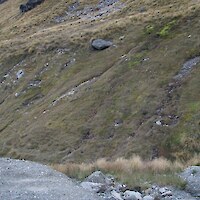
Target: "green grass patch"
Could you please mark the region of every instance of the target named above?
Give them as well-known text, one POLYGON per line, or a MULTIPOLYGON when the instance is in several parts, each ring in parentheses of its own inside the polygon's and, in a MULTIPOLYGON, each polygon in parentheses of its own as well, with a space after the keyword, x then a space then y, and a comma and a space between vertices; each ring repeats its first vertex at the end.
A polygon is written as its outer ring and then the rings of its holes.
POLYGON ((163 26, 157 33, 157 35, 161 37, 165 37, 169 36, 170 32, 172 29, 176 24, 176 20, 174 20, 170 22, 163 26))

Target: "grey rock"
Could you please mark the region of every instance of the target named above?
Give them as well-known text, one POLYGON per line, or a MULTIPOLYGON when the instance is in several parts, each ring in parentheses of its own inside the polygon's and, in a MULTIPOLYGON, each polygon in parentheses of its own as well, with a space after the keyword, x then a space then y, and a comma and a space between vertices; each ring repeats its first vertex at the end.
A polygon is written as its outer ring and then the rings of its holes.
POLYGON ((114 182, 106 176, 100 171, 96 171, 94 172, 83 181, 86 182, 99 183, 101 184, 110 185, 114 182))
POLYGON ((97 193, 101 192, 105 192, 106 188, 105 186, 104 188, 104 185, 100 183, 86 182, 82 182, 81 185, 83 188, 92 192, 92 191, 97 193))
POLYGON ((96 39, 92 41, 92 44, 91 44, 94 49, 99 50, 103 50, 113 45, 114 44, 110 41, 105 40, 101 39, 96 39))
POLYGON ((172 192, 171 191, 167 191, 161 194, 163 196, 161 197, 172 196, 172 192))
POLYGON ((45 1, 43 0, 27 0, 29 1, 25 4, 21 4, 20 7, 20 11, 23 13, 28 11, 34 8, 38 5, 42 3, 43 2, 45 1))
POLYGON ((0 199, 5 200, 31 200, 35 199, 40 200, 98 200, 102 199, 95 194, 84 189, 75 182, 63 174, 56 171, 47 166, 32 162, 28 161, 8 159, 6 158, 0 158, 0 199))
POLYGON ((167 189, 163 187, 159 189, 159 191, 161 194, 167 192, 167 189))
POLYGON ((22 78, 24 75, 24 71, 23 70, 19 70, 16 74, 17 78, 18 79, 22 78))
POLYGON ((111 192, 112 197, 116 200, 123 200, 120 194, 121 193, 119 193, 114 190, 112 191, 111 192))
POLYGON ((144 195, 143 200, 154 200, 154 198, 152 196, 148 195, 146 196, 145 197, 144 195))
POLYGON ((186 191, 187 191, 193 195, 191 196, 198 197, 200 198, 200 166, 190 166, 192 167, 188 167, 185 171, 180 174, 180 175, 187 183, 186 187, 186 191))
POLYGON ((141 12, 142 13, 147 11, 146 7, 143 6, 139 8, 139 12, 141 12))
POLYGON ((123 124, 123 120, 121 119, 116 119, 114 122, 114 126, 117 127, 121 126, 123 124))
POLYGON ((123 199, 126 200, 142 200, 142 196, 141 193, 127 190, 127 191, 124 192, 124 195, 123 199))

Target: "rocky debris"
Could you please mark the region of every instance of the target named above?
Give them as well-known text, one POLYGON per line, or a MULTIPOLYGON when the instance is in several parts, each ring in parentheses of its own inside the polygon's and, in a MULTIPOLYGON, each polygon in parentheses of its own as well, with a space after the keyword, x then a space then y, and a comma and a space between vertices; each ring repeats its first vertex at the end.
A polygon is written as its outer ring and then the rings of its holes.
POLYGON ((60 67, 60 72, 66 69, 67 69, 75 63, 76 59, 75 58, 71 58, 71 59, 67 61, 64 65, 60 67))
POLYGON ((172 106, 169 104, 174 101, 174 102, 178 102, 179 96, 177 93, 177 89, 181 87, 182 84, 191 73, 197 65, 198 64, 200 63, 200 56, 193 58, 185 62, 182 67, 177 74, 173 77, 171 81, 166 88, 166 96, 163 100, 160 107, 159 108, 158 107, 156 112, 158 116, 157 115, 156 125, 161 126, 172 126, 176 125, 179 121, 180 118, 181 117, 176 114, 177 112, 176 107, 175 105, 173 110, 169 109, 171 113, 166 112, 168 106, 172 106))
POLYGON ((37 101, 41 100, 44 96, 44 95, 40 93, 38 94, 37 94, 25 100, 24 101, 22 104, 22 106, 27 106, 27 107, 33 104, 37 101))
POLYGON ((69 5, 67 10, 63 16, 58 16, 54 18, 54 21, 57 23, 61 23, 67 20, 76 18, 81 19, 85 19, 93 21, 93 20, 100 19, 105 16, 107 16, 110 14, 121 10, 124 6, 119 0, 101 0, 96 4, 91 5, 86 5, 84 8, 80 8, 80 3, 77 1, 69 5))
POLYGON ((29 1, 25 4, 21 4, 20 7, 20 11, 23 13, 28 11, 34 8, 38 5, 42 3, 43 2, 45 1, 43 0, 27 0, 29 1))
POLYGON ((67 52, 70 52, 70 49, 66 48, 59 48, 55 50, 57 51, 56 52, 58 55, 63 54, 67 52))
POLYGON ((53 107, 54 106, 60 101, 66 98, 73 96, 77 93, 83 88, 89 86, 93 83, 96 82, 97 78, 98 77, 93 77, 92 79, 88 80, 73 88, 68 91, 60 96, 52 102, 53 107))
MULTIPOLYGON (((38 79, 36 79, 34 80, 29 81, 28 85, 19 92, 17 92, 15 93, 15 97, 18 97, 22 95, 27 93, 27 91, 33 88, 40 88, 41 86, 40 87, 42 80, 38 79)), ((41 95, 39 98, 35 98, 37 99, 41 98, 41 95)), ((25 105, 29 105, 27 104, 25 103, 25 105)))
POLYGON ((173 187, 160 187, 156 185, 152 185, 152 187, 144 191, 135 191, 131 190, 125 185, 123 185, 115 181, 115 179, 110 175, 108 176, 104 175, 101 171, 97 171, 93 173, 88 177, 81 183, 81 186, 87 190, 96 192, 100 197, 103 197, 103 199, 110 200, 197 200, 198 198, 193 197, 193 196, 185 191, 183 191, 173 187))
POLYGON ((102 199, 96 195, 92 192, 90 192, 84 189, 77 183, 69 178, 63 174, 56 171, 44 165, 38 164, 33 162, 21 160, 16 160, 4 158, 0 158, 0 199, 5 200, 18 200, 16 199, 25 200, 31 200, 35 199, 42 200, 98 200, 102 199))
POLYGON ((38 79, 34 80, 31 80, 28 85, 28 88, 36 87, 40 87, 40 85, 42 81, 38 79))
POLYGON ((114 44, 110 41, 101 39, 96 39, 92 41, 91 46, 96 50, 103 50, 113 45, 114 44))
POLYGON ((21 61, 9 69, 4 73, 2 77, 0 77, 0 89, 3 89, 3 91, 8 90, 14 91, 13 90, 19 83, 20 79, 24 76, 25 76, 25 71, 24 69, 26 66, 25 60, 23 60, 21 61))
POLYGON ((186 189, 189 193, 190 193, 195 197, 199 197, 200 199, 200 166, 192 166, 188 168, 187 169, 179 175, 187 182, 186 189))
POLYGON ((185 62, 183 66, 178 73, 174 78, 175 81, 181 81, 190 74, 195 66, 200 63, 200 56, 198 57, 196 57, 187 61, 188 62, 185 62))

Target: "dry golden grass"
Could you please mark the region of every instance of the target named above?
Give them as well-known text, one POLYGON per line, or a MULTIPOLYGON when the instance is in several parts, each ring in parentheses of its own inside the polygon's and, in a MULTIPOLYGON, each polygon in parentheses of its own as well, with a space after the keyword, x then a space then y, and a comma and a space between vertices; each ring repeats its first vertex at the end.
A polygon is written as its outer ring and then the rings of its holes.
POLYGON ((167 185, 171 184, 180 187, 184 187, 185 183, 178 177, 176 173, 180 172, 182 170, 191 165, 198 165, 200 161, 200 155, 197 155, 190 160, 186 162, 176 161, 173 162, 164 158, 160 158, 153 160, 147 161, 143 160, 138 156, 133 156, 132 158, 128 159, 123 158, 119 158, 113 161, 110 161, 104 158, 99 159, 93 163, 85 163, 77 164, 73 163, 59 164, 55 164, 51 166, 53 168, 73 178, 83 179, 84 178, 96 170, 100 170, 106 173, 113 174, 120 181, 124 182, 133 187, 138 185, 144 188, 150 184, 155 183, 163 185, 167 185))

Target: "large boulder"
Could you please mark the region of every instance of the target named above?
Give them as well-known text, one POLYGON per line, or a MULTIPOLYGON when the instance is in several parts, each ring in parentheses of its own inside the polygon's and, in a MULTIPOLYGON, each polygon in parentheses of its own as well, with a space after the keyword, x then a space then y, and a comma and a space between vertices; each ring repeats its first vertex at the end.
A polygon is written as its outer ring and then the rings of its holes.
POLYGON ((195 197, 200 197, 200 166, 193 166, 189 167, 180 174, 181 178, 182 178, 186 181, 187 185, 186 186, 186 190, 195 197))
POLYGON ((44 0, 27 0, 29 1, 25 4, 21 4, 20 7, 20 11, 22 12, 26 12, 34 8, 38 5, 42 3, 44 0))
POLYGON ((92 47, 96 50, 103 50, 113 45, 114 44, 110 41, 105 40, 101 39, 95 39, 94 41, 93 39, 91 46, 92 44, 92 47))

